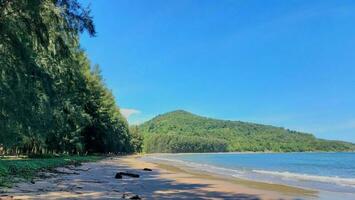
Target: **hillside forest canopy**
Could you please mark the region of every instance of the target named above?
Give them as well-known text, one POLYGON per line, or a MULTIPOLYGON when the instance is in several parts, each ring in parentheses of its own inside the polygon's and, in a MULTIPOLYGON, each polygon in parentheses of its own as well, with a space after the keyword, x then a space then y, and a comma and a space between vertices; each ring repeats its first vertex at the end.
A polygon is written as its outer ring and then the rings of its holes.
POLYGON ((2 154, 30 154, 53 153, 66 153, 70 154, 85 153, 132 152, 131 138, 127 121, 121 114, 119 109, 111 92, 105 85, 101 76, 99 66, 93 66, 79 44, 79 35, 85 31, 91 36, 95 36, 96 32, 93 20, 89 8, 83 8, 77 0, 0 0, 0 122, 0 148, 2 154))
POLYGON ((294 152, 317 151, 355 151, 355 145, 351 143, 319 139, 310 134, 290 130, 284 128, 245 122, 213 119, 199 116, 182 110, 175 111, 160 115, 136 127, 137 131, 144 137, 144 143, 143 148, 145 152, 152 153, 160 152, 165 153, 202 152, 222 152, 231 151, 243 152, 247 151, 256 152, 294 152))

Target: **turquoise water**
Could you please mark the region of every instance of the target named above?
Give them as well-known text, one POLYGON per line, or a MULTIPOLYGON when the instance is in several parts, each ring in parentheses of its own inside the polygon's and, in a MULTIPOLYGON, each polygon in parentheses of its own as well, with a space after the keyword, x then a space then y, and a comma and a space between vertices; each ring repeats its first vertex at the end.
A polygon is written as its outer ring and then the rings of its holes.
POLYGON ((273 183, 279 183, 288 185, 334 192, 355 193, 355 153, 254 153, 250 154, 230 153, 217 153, 215 154, 164 154, 157 156, 156 155, 148 157, 147 159, 165 162, 171 162, 180 165, 184 165, 199 170, 218 174, 224 176, 235 177, 273 183))

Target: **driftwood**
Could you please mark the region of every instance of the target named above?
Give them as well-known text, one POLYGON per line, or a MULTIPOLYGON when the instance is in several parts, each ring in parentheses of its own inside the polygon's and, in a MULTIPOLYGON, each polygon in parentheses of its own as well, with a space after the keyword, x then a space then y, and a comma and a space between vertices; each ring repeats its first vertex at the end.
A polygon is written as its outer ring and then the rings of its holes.
POLYGON ((119 172, 122 174, 120 175, 127 176, 135 178, 139 178, 140 176, 140 175, 132 173, 124 172, 119 172))
POLYGON ((122 175, 120 173, 116 173, 115 178, 118 179, 122 179, 122 175))
POLYGON ((139 200, 141 200, 141 196, 140 198, 139 195, 135 195, 131 197, 130 198, 130 199, 139 200))
POLYGON ((141 200, 142 198, 138 195, 134 195, 130 197, 129 196, 129 195, 124 193, 122 196, 122 199, 130 199, 141 200))
POLYGON ((132 173, 124 172, 118 172, 117 174, 116 172, 115 178, 118 179, 122 179, 122 176, 127 176, 135 178, 139 178, 140 176, 141 175, 132 173))

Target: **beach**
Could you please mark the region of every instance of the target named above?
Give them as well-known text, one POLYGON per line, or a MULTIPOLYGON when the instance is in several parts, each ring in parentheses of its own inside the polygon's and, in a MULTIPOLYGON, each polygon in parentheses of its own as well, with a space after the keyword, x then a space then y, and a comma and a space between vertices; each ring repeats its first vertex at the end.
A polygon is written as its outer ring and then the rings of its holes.
POLYGON ((258 182, 234 179, 226 179, 209 174, 196 172, 170 165, 152 163, 140 160, 140 156, 122 156, 108 158, 98 162, 85 163, 78 167, 70 166, 63 168, 59 168, 54 172, 41 173, 39 177, 32 182, 17 183, 13 188, 2 188, 1 195, 1 199, 128 199, 132 198, 151 199, 248 199, 308 199, 317 198, 317 192, 315 191, 274 184, 267 184, 258 182), (116 172, 128 172, 139 174, 140 178, 124 177, 121 179, 115 179, 116 172), (143 168, 148 168, 153 171, 144 171, 143 168))
POLYGON ((135 169, 138 169, 142 166, 148 167, 154 169, 158 172, 158 178, 161 180, 167 180, 172 181, 168 187, 164 187, 155 193, 160 194, 170 194, 166 196, 150 196, 159 199, 159 198, 166 199, 311 199, 317 197, 318 192, 311 190, 302 189, 278 184, 271 184, 245 180, 234 178, 229 179, 200 171, 196 171, 169 163, 165 164, 157 163, 145 162, 135 157, 129 157, 123 159, 126 164, 135 169))

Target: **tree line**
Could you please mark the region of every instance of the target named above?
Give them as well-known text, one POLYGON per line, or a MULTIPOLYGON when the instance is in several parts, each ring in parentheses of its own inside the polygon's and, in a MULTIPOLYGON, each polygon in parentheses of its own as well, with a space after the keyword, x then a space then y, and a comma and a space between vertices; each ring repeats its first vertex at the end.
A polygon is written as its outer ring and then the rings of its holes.
POLYGON ((111 91, 106 87, 100 74, 99 66, 93 66, 79 44, 79 35, 85 31, 91 36, 95 36, 96 32, 93 20, 89 8, 83 8, 77 0, 0 0, 0 151, 4 154, 80 153, 130 152, 134 150, 127 122, 120 112, 111 91))
POLYGON ((198 153, 207 152, 226 152, 228 147, 227 141, 219 139, 213 138, 208 138, 192 136, 185 136, 169 134, 154 134, 145 137, 143 147, 144 147, 143 151, 147 153, 185 153, 194 152, 198 153))

